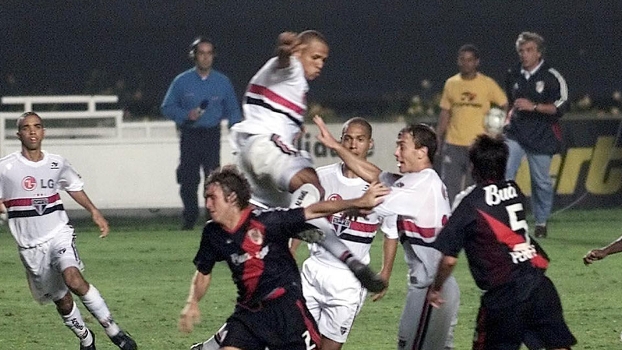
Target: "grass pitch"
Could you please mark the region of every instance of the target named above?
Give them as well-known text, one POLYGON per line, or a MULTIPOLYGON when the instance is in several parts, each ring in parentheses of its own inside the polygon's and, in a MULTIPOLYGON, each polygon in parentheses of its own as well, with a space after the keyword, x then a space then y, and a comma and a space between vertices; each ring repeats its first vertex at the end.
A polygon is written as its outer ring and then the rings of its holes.
MULTIPOLYGON (((178 230, 179 220, 170 218, 131 219, 109 218, 112 230, 108 238, 99 239, 94 225, 86 221, 75 222, 78 235, 77 245, 85 265, 85 277, 99 289, 121 327, 130 332, 138 343, 140 349, 188 349, 191 344, 211 336, 222 324, 233 309, 236 291, 225 263, 216 266, 211 287, 201 305, 202 321, 189 336, 177 331, 178 315, 184 305, 194 267, 191 262, 199 243, 200 229, 190 232, 178 230)), ((574 349, 616 349, 622 346, 619 337, 622 327, 622 254, 612 256, 589 267, 582 265, 581 257, 590 249, 606 245, 622 234, 622 210, 567 211, 553 217, 549 225, 549 238, 540 241, 552 260, 548 273, 556 285, 561 296, 567 321, 580 343, 574 349)), ((40 305, 32 300, 12 238, 6 226, 0 228, 0 272, 3 280, 0 286, 0 349, 78 349, 78 341, 62 323, 52 304, 40 305)), ((367 302, 356 321, 345 349, 395 349, 397 329, 406 290, 406 268, 400 247, 388 294, 378 302, 367 302)), ((456 349, 470 349, 479 293, 468 271, 466 260, 462 255, 455 273, 462 293, 459 323, 456 332, 456 349)), ((98 350, 117 349, 107 338, 102 329, 84 307, 78 302, 83 315, 96 336, 98 350)), ((382 239, 376 239, 373 248, 372 265, 379 269, 382 239)), ((299 260, 307 256, 301 248, 299 260)))

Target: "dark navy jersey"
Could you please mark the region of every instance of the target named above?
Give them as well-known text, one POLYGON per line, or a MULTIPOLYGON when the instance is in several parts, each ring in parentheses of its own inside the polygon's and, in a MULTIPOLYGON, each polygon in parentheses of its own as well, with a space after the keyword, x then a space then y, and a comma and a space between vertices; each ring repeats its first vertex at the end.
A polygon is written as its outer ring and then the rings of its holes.
POLYGON ((471 273, 478 287, 483 290, 489 290, 517 280, 525 275, 542 273, 548 266, 548 260, 543 250, 529 235, 523 203, 525 198, 515 181, 504 181, 485 185, 473 186, 454 211, 448 222, 439 235, 436 242, 437 247, 444 255, 456 257, 463 248, 468 260, 471 273))
POLYGON ((300 275, 296 262, 289 250, 289 240, 294 234, 305 228, 304 208, 288 209, 279 209, 262 210, 247 209, 243 211, 241 220, 236 228, 230 232, 214 222, 208 222, 204 228, 199 249, 194 259, 194 263, 200 273, 209 274, 217 261, 226 261, 231 271, 233 279, 238 289, 238 303, 251 307, 259 305, 261 301, 273 298, 292 288, 301 293, 300 288, 300 275))
POLYGON ((523 111, 513 110, 509 125, 506 131, 507 136, 516 141, 531 152, 538 154, 553 154, 561 152, 562 138, 559 120, 568 107, 568 90, 566 82, 562 75, 556 70, 550 67, 547 62, 543 62, 540 68, 527 80, 520 71, 522 66, 518 65, 508 70, 505 82, 505 90, 511 107, 517 98, 525 98, 535 103, 544 104, 554 104, 557 108, 557 113, 553 115, 532 111, 523 111))

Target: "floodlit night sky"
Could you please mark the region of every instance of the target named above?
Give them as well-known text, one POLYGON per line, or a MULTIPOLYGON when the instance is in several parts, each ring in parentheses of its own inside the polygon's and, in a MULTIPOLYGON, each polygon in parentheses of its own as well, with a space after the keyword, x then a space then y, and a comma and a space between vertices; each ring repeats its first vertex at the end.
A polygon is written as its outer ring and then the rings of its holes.
POLYGON ((440 91, 446 78, 456 73, 456 51, 463 43, 474 43, 482 52, 481 71, 502 82, 505 70, 518 60, 513 46, 517 35, 524 30, 536 31, 545 37, 547 44, 547 60, 566 77, 573 99, 587 92, 596 98, 610 96, 613 91, 622 90, 622 1, 581 2, 577 1, 369 1, 310 0, 306 1, 247 0, 209 1, 115 1, 36 1, 37 5, 25 5, 25 1, 4 0, 0 10, 0 50, 2 79, 13 72, 20 82, 20 91, 58 94, 79 93, 89 88, 86 83, 95 68, 101 73, 100 85, 111 85, 121 76, 130 85, 141 84, 148 98, 160 102, 173 77, 193 64, 186 57, 188 46, 195 35, 206 34, 215 41, 218 53, 214 66, 229 76, 239 96, 252 75, 272 53, 277 34, 285 30, 316 29, 324 33, 331 45, 331 52, 322 76, 311 84, 311 97, 319 100, 336 98, 362 100, 397 94, 411 95, 420 92, 420 82, 425 79, 431 82, 433 91, 440 91))

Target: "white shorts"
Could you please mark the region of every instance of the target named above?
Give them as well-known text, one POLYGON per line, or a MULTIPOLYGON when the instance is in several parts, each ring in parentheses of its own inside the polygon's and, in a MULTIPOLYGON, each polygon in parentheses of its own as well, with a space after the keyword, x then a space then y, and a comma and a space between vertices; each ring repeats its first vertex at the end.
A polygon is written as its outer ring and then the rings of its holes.
POLYGON ((292 145, 285 143, 277 134, 267 135, 252 135, 239 133, 235 140, 238 151, 235 158, 237 167, 244 173, 252 188, 254 199, 270 207, 289 207, 291 200, 291 195, 289 191, 289 184, 294 175, 304 168, 313 168, 312 160, 305 153, 298 150, 292 145))
POLYGON ((75 246, 75 236, 73 228, 69 226, 65 226, 64 228, 48 241, 31 248, 19 248, 19 254, 22 262, 25 268, 30 289, 34 299, 42 304, 47 302, 59 300, 66 295, 69 290, 64 281, 62 273, 65 269, 72 266, 82 270, 83 266, 75 246))
POLYGON ((322 263, 310 258, 302 264, 302 288, 307 307, 316 321, 321 335, 336 342, 345 343, 355 318, 360 311, 366 296, 367 292, 349 269, 339 268, 322 263))

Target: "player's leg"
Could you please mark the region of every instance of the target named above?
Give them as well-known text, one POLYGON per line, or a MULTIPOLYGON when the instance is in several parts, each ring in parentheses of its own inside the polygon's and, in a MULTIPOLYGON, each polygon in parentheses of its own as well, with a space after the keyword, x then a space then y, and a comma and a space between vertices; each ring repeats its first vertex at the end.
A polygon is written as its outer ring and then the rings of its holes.
POLYGON ((444 144, 441 155, 442 159, 441 168, 441 177, 446 187, 450 203, 453 203, 455 196, 462 191, 463 180, 465 172, 463 160, 460 152, 462 147, 456 146, 449 144, 444 144))
POLYGON ((106 303, 99 292, 96 287, 86 281, 81 272, 83 266, 74 243, 75 237, 72 229, 67 228, 54 239, 53 247, 57 255, 53 257, 53 265, 60 271, 65 284, 69 290, 80 298, 83 304, 92 315, 98 320, 113 343, 123 350, 132 350, 137 348, 135 341, 116 324, 106 303))
POLYGON ((428 287, 419 287, 409 284, 406 300, 400 320, 398 331, 398 350, 419 349, 419 345, 415 346, 414 343, 421 344, 425 338, 428 330, 425 326, 427 323, 428 315, 432 307, 426 300, 427 291, 428 287))
POLYGON ((56 308, 64 323, 80 340, 80 350, 88 350, 95 349, 95 343, 94 334, 87 327, 79 309, 75 303, 69 290, 62 298, 54 301, 56 308))
POLYGON ((226 334, 227 330, 227 324, 225 323, 217 332, 214 336, 203 342, 195 344, 189 350, 219 350, 221 347, 221 341, 226 334))
POLYGON ((578 342, 571 332, 564 319, 561 301, 558 293, 552 282, 547 276, 543 276, 530 301, 532 301, 531 309, 533 313, 529 315, 529 319, 532 323, 530 327, 530 331, 534 332, 542 341, 547 349, 569 349, 578 342))

